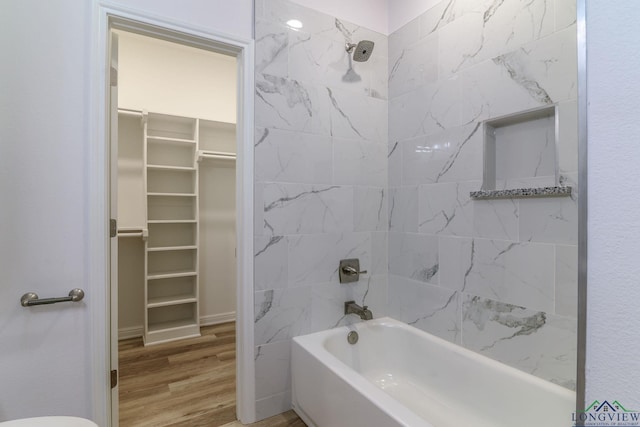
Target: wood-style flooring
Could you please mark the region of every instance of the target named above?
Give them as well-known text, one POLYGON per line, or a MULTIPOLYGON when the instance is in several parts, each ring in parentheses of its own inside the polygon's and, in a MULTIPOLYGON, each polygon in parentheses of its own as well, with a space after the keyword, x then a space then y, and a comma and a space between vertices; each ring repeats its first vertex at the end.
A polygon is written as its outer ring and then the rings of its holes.
MULTIPOLYGON (((119 341, 119 407, 121 427, 152 427, 173 426, 196 427, 238 427, 243 425, 236 421, 235 380, 235 322, 201 328, 201 337, 145 347, 141 338, 119 341)), ((293 411, 250 425, 254 427, 304 427, 305 425, 293 411)))

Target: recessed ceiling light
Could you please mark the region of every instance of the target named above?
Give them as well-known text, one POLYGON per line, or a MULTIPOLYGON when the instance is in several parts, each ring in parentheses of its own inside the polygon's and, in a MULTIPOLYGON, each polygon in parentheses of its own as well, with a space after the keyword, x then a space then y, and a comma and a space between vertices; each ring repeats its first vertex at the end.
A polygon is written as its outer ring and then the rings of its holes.
POLYGON ((292 19, 286 22, 286 23, 290 28, 295 29, 300 29, 303 27, 303 23, 300 21, 296 19, 292 19))

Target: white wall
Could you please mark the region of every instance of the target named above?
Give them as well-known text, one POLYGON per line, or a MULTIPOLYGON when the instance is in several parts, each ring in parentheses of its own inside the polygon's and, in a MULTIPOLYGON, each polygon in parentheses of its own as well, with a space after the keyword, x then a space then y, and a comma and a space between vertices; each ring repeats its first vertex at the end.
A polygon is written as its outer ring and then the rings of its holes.
MULTIPOLYGON (((89 291, 83 303, 72 305, 66 304, 27 309, 20 307, 18 300, 25 291, 37 291, 42 297, 63 296, 73 287, 89 288, 89 234, 87 222, 89 209, 88 176, 88 148, 93 136, 89 134, 89 70, 91 58, 91 42, 97 30, 92 27, 92 6, 98 1, 60 0, 43 2, 38 0, 3 0, 0 18, 0 45, 6 60, 2 60, 0 86, 0 267, 2 273, 0 287, 0 420, 47 414, 65 414, 92 417, 96 412, 100 425, 106 425, 100 402, 93 403, 91 314, 87 307, 101 305, 89 291)), ((141 8, 170 20, 178 19, 195 23, 214 31, 222 31, 250 39, 252 25, 251 0, 134 1, 120 1, 124 6, 141 8)))
POLYGON ((141 110, 234 123, 236 119, 237 66, 235 57, 220 54, 122 31, 119 31, 119 107, 136 110, 141 110))
POLYGON ((245 38, 250 39, 253 33, 253 0, 106 0, 111 4, 117 4, 127 8, 151 12, 156 15, 177 22, 184 22, 191 26, 198 26, 205 29, 245 38))
POLYGON ((201 163, 199 168, 200 188, 200 239, 199 243, 200 247, 199 279, 200 283, 200 319, 205 324, 235 318, 237 289, 236 284, 236 259, 235 255, 236 243, 235 177, 235 162, 227 160, 214 161, 208 160, 201 163))
POLYGON ((589 194, 588 219, 588 302, 586 402, 598 399, 618 399, 626 408, 640 409, 640 371, 638 361, 640 346, 638 327, 640 323, 640 288, 638 284, 640 275, 640 214, 640 200, 638 186, 640 175, 638 164, 640 157, 640 123, 637 118, 640 107, 640 57, 636 51, 640 41, 640 34, 637 30, 637 18, 640 14, 640 3, 634 0, 622 0, 614 3, 604 0, 587 0, 588 143, 589 156, 588 175, 589 194))

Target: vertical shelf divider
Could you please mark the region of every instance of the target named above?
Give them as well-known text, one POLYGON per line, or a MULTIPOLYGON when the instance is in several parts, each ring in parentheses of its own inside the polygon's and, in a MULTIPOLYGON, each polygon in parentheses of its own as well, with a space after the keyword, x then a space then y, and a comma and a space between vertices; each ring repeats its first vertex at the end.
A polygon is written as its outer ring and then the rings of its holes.
POLYGON ((196 156, 198 148, 198 119, 144 112, 144 178, 146 219, 149 236, 145 243, 145 283, 144 344, 149 345, 200 336, 199 307, 199 210, 198 166, 196 156), (187 195, 194 197, 174 197, 187 195))

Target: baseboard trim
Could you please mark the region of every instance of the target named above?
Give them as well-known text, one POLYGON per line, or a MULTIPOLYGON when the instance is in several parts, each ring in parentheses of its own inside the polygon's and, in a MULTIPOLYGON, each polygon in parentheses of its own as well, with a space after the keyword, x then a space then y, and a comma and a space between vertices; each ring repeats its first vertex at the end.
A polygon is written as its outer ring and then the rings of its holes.
POLYGON ((118 331, 118 340, 124 340, 134 338, 142 337, 144 332, 143 326, 133 326, 135 327, 120 328, 118 331))
MULTIPOLYGON (((225 313, 203 316, 200 317, 200 326, 209 326, 224 323, 231 322, 236 320, 236 312, 225 313)), ((144 330, 143 326, 133 326, 135 327, 120 328, 118 331, 118 340, 124 340, 134 338, 142 337, 144 333, 144 330)))
POLYGON ((236 312, 227 312, 229 313, 224 313, 205 316, 200 316, 200 326, 207 326, 236 321, 236 312))

